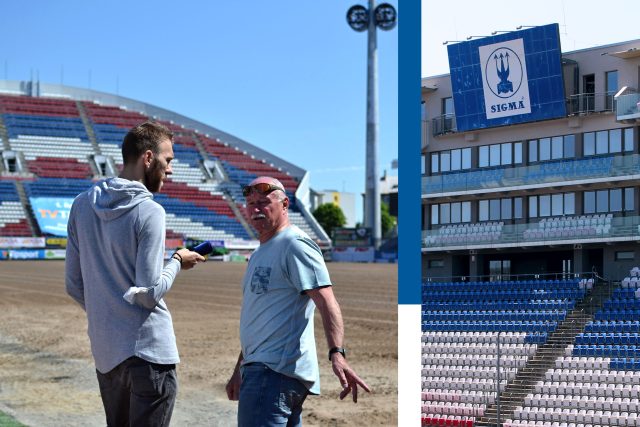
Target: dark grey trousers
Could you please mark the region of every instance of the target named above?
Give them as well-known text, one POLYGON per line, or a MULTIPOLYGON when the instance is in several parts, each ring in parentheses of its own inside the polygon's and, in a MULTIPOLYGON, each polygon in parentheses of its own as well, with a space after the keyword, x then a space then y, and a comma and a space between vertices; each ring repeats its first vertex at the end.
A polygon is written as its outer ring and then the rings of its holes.
POLYGON ((108 427, 162 427, 169 426, 178 388, 175 365, 163 365, 152 363, 136 357, 131 357, 120 364, 106 374, 96 371, 108 427))

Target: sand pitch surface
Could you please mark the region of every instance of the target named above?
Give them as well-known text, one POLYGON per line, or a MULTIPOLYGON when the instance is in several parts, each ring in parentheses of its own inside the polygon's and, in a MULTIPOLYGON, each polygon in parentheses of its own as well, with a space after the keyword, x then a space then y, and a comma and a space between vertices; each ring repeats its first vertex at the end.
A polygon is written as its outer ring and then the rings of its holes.
MULTIPOLYGON (((64 263, 60 261, 1 261, 0 267, 0 409, 30 426, 57 426, 79 427, 104 426, 105 422, 86 331, 86 317, 81 309, 64 291, 64 263)), ((304 405, 303 424, 310 426, 396 425, 397 418, 397 265, 329 263, 328 266, 345 322, 345 340, 350 364, 373 389, 373 394, 361 394, 357 404, 338 400, 339 384, 326 357, 327 346, 320 317, 316 312, 316 336, 323 394, 309 397, 304 405)), ((239 353, 238 329, 241 297, 239 285, 246 264, 207 262, 192 270, 181 272, 166 300, 172 314, 181 358, 178 371, 180 389, 172 422, 172 426, 234 426, 237 403, 227 400, 224 388, 239 353)))

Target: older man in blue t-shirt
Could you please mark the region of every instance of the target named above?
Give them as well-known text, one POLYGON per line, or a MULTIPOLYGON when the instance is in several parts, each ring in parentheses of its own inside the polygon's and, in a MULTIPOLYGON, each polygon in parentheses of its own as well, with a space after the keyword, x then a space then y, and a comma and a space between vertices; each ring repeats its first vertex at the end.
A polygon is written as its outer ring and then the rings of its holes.
POLYGON ((301 426, 302 404, 308 394, 320 394, 319 372, 316 352, 313 317, 316 305, 320 311, 329 348, 329 356, 333 369, 343 388, 340 399, 352 392, 353 400, 357 401, 358 385, 368 392, 369 388, 347 364, 343 344, 343 323, 339 305, 333 294, 331 283, 320 249, 304 232, 289 223, 288 214, 289 200, 280 181, 269 177, 259 177, 244 188, 243 193, 247 200, 247 213, 252 225, 259 234, 260 246, 251 256, 243 281, 243 300, 240 323, 241 352, 232 376, 226 387, 229 400, 239 400, 238 423, 239 427, 256 426, 301 426))

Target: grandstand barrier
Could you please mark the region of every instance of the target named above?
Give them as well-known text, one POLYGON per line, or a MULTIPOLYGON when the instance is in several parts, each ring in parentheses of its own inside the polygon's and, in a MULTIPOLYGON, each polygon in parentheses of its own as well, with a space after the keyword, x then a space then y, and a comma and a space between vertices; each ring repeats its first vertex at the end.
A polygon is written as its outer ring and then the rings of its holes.
POLYGON ((422 246, 425 251, 457 247, 465 248, 509 246, 523 244, 530 246, 537 243, 542 245, 564 241, 573 242, 596 242, 603 239, 612 240, 612 239, 634 241, 640 239, 640 216, 615 216, 611 214, 595 214, 589 215, 554 217, 544 218, 522 224, 506 224, 499 222, 470 223, 450 225, 431 230, 422 230, 422 246))
POLYGON ((636 175, 640 173, 640 155, 636 154, 621 155, 542 162, 539 164, 527 166, 487 168, 478 170, 463 170, 423 177, 421 194, 430 195, 441 195, 442 193, 480 191, 485 191, 489 189, 504 189, 505 187, 536 186, 548 185, 555 182, 610 179, 617 176, 636 175))

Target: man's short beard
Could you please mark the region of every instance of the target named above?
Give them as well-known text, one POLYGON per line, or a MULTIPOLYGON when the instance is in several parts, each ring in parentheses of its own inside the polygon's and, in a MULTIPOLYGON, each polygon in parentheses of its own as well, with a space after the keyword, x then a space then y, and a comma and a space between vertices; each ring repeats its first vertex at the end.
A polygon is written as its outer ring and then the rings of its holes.
POLYGON ((162 181, 162 176, 158 172, 160 168, 159 163, 155 158, 148 169, 145 169, 144 178, 144 184, 147 189, 152 193, 159 192, 161 187, 162 181))

